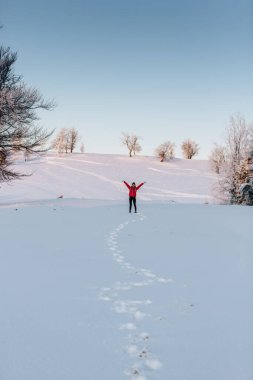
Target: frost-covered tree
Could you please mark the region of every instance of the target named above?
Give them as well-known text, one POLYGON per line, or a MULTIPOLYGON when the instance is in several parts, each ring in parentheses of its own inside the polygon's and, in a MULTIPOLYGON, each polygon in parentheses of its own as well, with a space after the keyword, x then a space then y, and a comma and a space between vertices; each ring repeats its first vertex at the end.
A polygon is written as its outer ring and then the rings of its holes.
POLYGON ((69 146, 68 141, 68 135, 67 130, 66 128, 62 128, 58 133, 55 138, 52 144, 52 147, 60 153, 67 153, 68 151, 69 146))
POLYGON ((157 147, 155 151, 155 155, 160 159, 160 162, 163 162, 168 159, 172 159, 174 156, 175 144, 169 141, 167 141, 157 147))
POLYGON ((129 157, 132 157, 132 153, 133 154, 139 153, 142 149, 139 141, 140 139, 140 137, 136 135, 131 135, 127 133, 123 133, 122 136, 121 140, 122 144, 126 146, 128 150, 129 154, 129 157))
POLYGON ((38 110, 51 110, 54 106, 53 101, 46 101, 38 91, 38 90, 27 86, 24 82, 22 76, 14 74, 14 65, 17 59, 17 54, 12 52, 9 48, 0 47, 0 181, 11 181, 11 180, 20 178, 24 175, 19 173, 11 166, 14 159, 13 152, 18 151, 33 153, 41 152, 46 150, 45 145, 52 133, 48 133, 43 127, 36 125, 39 119, 38 110))
POLYGON ((57 150, 59 154, 64 152, 67 153, 69 152, 72 153, 76 146, 79 139, 79 135, 78 131, 74 128, 62 128, 58 133, 52 144, 53 148, 57 150))
POLYGON ((191 158, 198 154, 199 150, 199 148, 198 144, 194 141, 190 139, 187 139, 183 141, 181 146, 182 150, 182 151, 184 158, 189 159, 193 159, 191 158))
POLYGON ((253 148, 245 157, 238 166, 238 170, 235 173, 236 191, 234 195, 234 199, 235 199, 237 204, 253 205, 253 148))
POLYGON ((222 169, 221 175, 219 179, 219 191, 224 200, 231 204, 237 204, 241 203, 240 192, 241 186, 249 178, 248 165, 248 156, 252 150, 252 127, 248 126, 243 116, 239 114, 231 117, 229 125, 226 131, 225 142, 226 162, 222 169))
POLYGON ((246 156, 250 148, 252 141, 252 128, 246 124, 245 118, 239 113, 238 114, 231 116, 230 120, 229 125, 226 130, 226 136, 225 141, 227 154, 231 162, 235 164, 240 164, 241 160, 246 156))
POLYGON ((80 138, 78 130, 74 128, 72 128, 68 130, 69 138, 69 148, 71 153, 73 152, 76 147, 77 143, 78 142, 80 138))
POLYGON ((226 161, 226 151, 225 147, 215 144, 214 148, 212 149, 209 157, 210 163, 212 169, 216 174, 220 174, 220 172, 226 161))

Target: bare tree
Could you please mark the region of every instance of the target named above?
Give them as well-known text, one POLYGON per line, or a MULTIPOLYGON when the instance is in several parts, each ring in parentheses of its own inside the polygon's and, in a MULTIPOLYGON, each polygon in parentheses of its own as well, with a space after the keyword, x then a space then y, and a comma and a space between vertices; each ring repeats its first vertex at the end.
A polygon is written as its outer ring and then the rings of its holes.
POLYGON ((60 153, 64 153, 62 152, 68 153, 68 152, 72 153, 76 146, 79 139, 79 135, 78 131, 74 128, 66 129, 68 128, 62 128, 54 140, 52 145, 54 149, 55 149, 60 153))
POLYGON ((74 149, 76 148, 77 142, 78 142, 80 138, 79 136, 79 132, 74 128, 70 128, 68 132, 69 136, 69 148, 71 153, 73 153, 74 149))
POLYGON ((227 154, 231 162, 235 164, 240 164, 241 161, 245 156, 250 148, 252 141, 252 127, 247 126, 245 118, 239 113, 231 117, 229 125, 226 131, 226 136, 225 141, 227 154))
POLYGON ((12 150, 18 152, 20 149, 20 147, 22 143, 22 137, 21 135, 17 135, 13 137, 13 141, 12 141, 15 148, 12 150))
POLYGON ((52 147, 58 151, 58 153, 68 152, 68 141, 67 132, 66 128, 62 128, 58 133, 54 140, 52 144, 52 147))
POLYGON ((129 157, 132 157, 132 153, 133 154, 139 153, 142 149, 140 143, 139 144, 140 137, 136 135, 131 135, 127 133, 123 133, 121 138, 122 144, 126 146, 129 152, 129 157))
POLYGON ((175 156, 174 155, 175 144, 169 141, 167 141, 157 147, 155 151, 155 155, 160 158, 160 162, 164 162, 167 159, 171 159, 175 156))
POLYGON ((226 151, 225 147, 215 144, 215 145, 210 154, 209 158, 212 170, 217 174, 220 174, 221 170, 224 165, 226 161, 226 151))
POLYGON ((197 143, 190 139, 186 139, 188 140, 184 140, 181 146, 184 158, 189 159, 193 159, 191 158, 198 154, 199 150, 199 147, 197 143))
POLYGON ((131 142, 131 136, 129 134, 125 133, 123 133, 123 135, 121 139, 122 143, 122 144, 126 146, 129 152, 129 156, 132 157, 133 148, 131 142))
POLYGON ((54 106, 53 101, 45 101, 40 93, 35 89, 27 87, 24 83, 21 76, 15 74, 13 68, 17 58, 17 54, 12 52, 9 48, 0 47, 0 181, 12 181, 10 180, 21 178, 23 175, 15 171, 11 166, 13 162, 13 152, 18 150, 30 153, 38 153, 46 150, 45 145, 52 133, 48 133, 45 129, 35 123, 39 120, 37 110, 51 110, 54 106))
POLYGON ((80 152, 83 153, 84 153, 85 149, 84 144, 82 141, 80 148, 80 152))

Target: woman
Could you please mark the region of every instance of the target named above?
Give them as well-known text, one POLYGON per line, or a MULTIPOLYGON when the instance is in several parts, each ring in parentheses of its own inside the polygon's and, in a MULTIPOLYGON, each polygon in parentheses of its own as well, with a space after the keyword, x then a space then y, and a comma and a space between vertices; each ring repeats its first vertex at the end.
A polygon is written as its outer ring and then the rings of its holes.
POLYGON ((136 198, 137 192, 141 186, 143 186, 146 182, 141 183, 141 184, 136 187, 136 185, 134 181, 131 186, 125 181, 122 182, 127 186, 127 187, 129 190, 129 213, 131 213, 132 206, 132 202, 134 204, 135 212, 136 213, 137 213, 136 202, 136 198))

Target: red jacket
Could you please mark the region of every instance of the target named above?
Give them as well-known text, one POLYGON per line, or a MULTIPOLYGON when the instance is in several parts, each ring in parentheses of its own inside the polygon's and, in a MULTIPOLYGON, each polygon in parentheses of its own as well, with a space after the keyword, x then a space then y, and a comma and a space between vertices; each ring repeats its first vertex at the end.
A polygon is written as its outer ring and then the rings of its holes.
POLYGON ((129 197, 136 197, 137 193, 137 191, 138 191, 140 187, 144 185, 144 182, 140 184, 136 187, 130 186, 125 180, 124 183, 127 187, 129 190, 129 197))

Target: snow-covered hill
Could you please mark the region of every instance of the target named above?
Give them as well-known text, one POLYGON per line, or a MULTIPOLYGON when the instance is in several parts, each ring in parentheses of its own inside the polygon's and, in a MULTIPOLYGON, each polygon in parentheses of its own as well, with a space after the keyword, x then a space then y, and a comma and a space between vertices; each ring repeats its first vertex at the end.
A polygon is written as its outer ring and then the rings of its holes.
POLYGON ((137 157, 131 160, 127 157, 91 154, 77 155, 62 157, 49 155, 26 162, 17 161, 17 168, 33 175, 10 185, 2 185, 0 191, 0 313, 0 380, 252 380, 253 324, 253 260, 252 207, 212 205, 211 189, 216 179, 209 171, 207 162, 178 160, 162 164, 153 158, 137 157), (128 214, 127 188, 121 183, 122 179, 148 182, 139 191, 139 214, 128 214))
POLYGON ((129 182, 135 181, 137 182, 146 181, 147 183, 138 194, 140 200, 147 201, 159 201, 192 202, 197 203, 212 202, 212 187, 215 181, 215 176, 211 173, 208 161, 175 159, 161 164, 155 157, 136 157, 130 158, 126 156, 94 154, 84 154, 62 155, 47 154, 42 157, 36 157, 25 163, 22 159, 16 161, 16 169, 21 172, 32 173, 32 177, 27 177, 22 180, 14 182, 10 185, 3 184, 0 190, 0 204, 18 202, 25 202, 49 199, 55 199, 62 194, 66 198, 113 200, 125 200, 127 195, 126 187, 121 183, 123 179, 129 182))

